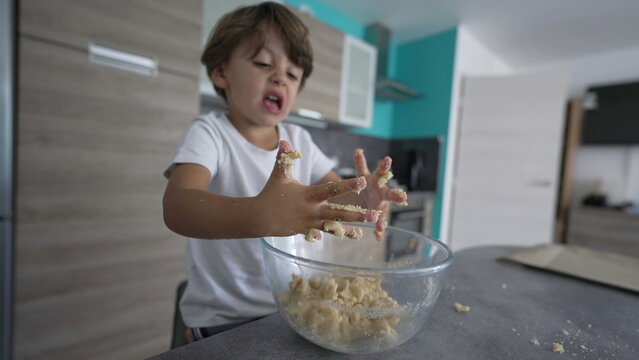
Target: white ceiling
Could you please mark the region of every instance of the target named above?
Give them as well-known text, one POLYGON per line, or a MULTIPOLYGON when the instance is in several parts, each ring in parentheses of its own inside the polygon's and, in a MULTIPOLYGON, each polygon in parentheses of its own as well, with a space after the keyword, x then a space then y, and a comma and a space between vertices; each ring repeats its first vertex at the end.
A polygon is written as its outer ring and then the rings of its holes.
POLYGON ((381 22, 392 29, 392 42, 402 43, 418 39, 462 24, 476 36, 482 43, 514 68, 539 65, 538 64, 629 47, 639 46, 639 0, 410 0, 318 0, 361 24, 381 22))

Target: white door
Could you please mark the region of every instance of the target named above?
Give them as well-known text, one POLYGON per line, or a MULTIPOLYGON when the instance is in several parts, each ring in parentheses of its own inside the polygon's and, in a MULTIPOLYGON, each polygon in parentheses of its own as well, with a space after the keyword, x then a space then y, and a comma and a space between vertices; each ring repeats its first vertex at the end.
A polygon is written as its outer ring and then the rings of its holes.
POLYGON ((457 157, 453 186, 449 244, 456 250, 472 246, 489 245, 518 245, 525 246, 542 243, 549 243, 552 239, 560 163, 560 146, 562 141, 566 95, 566 83, 564 78, 555 74, 536 74, 530 75, 487 77, 470 77, 465 79, 460 102, 461 106, 458 130, 457 157))

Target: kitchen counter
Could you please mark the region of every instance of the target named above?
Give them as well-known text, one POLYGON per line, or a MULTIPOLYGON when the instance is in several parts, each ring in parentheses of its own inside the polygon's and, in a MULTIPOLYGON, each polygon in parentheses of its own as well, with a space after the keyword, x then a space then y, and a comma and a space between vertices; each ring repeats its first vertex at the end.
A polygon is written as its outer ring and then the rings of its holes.
POLYGON ((333 359, 356 358, 392 360, 397 359, 639 359, 639 294, 582 280, 499 260, 498 258, 519 248, 511 247, 480 247, 463 250, 456 254, 439 299, 423 329, 412 339, 396 348, 379 353, 356 356, 336 353, 316 346, 294 333, 278 313, 210 338, 157 355, 151 359, 293 359, 333 359), (453 306, 455 302, 470 306, 468 313, 456 313, 453 306), (562 354, 552 352, 553 342, 561 343, 566 351, 562 354), (539 345, 532 344, 537 338, 539 345))

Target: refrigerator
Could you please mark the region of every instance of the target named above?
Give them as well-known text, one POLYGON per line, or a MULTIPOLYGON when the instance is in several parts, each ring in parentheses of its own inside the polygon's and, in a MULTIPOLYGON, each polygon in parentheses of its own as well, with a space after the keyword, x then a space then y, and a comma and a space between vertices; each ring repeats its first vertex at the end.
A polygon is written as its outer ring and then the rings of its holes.
POLYGON ((13 245, 14 173, 14 131, 16 82, 15 21, 15 2, 11 0, 0 0, 0 124, 0 282, 0 360, 10 360, 12 351, 12 335, 13 259, 14 249, 13 245))

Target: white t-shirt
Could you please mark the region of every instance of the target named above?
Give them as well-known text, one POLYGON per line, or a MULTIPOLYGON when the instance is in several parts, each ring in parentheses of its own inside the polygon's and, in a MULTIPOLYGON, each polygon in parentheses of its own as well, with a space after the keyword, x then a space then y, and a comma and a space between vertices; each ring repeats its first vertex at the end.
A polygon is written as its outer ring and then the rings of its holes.
MULTIPOLYGON (((212 240, 188 238, 186 249, 186 258, 188 285, 180 302, 180 308, 185 324, 190 327, 205 327, 238 322, 277 312, 265 272, 259 238, 212 240)), ((237 130, 223 112, 210 112, 194 119, 186 130, 172 163, 164 174, 168 178, 177 163, 195 163, 207 168, 212 176, 208 189, 212 193, 235 197, 255 197, 263 188, 272 171, 276 159, 277 149, 268 151, 257 147, 247 141, 237 130)), ((315 144, 306 130, 298 126, 290 124, 278 124, 279 140, 286 140, 304 155, 302 159, 295 160, 292 173, 295 179, 306 185, 314 184, 327 175, 334 165, 315 144)))

